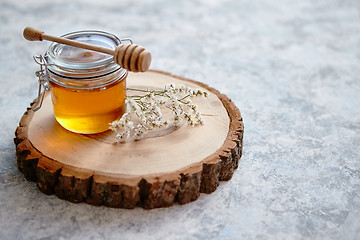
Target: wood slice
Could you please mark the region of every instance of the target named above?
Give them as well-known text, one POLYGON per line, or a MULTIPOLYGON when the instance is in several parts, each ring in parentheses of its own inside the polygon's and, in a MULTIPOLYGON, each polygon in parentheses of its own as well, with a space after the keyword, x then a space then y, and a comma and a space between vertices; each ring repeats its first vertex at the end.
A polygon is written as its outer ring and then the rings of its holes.
POLYGON ((170 206, 177 202, 183 204, 196 200, 201 192, 208 193, 215 191, 221 180, 230 180, 242 154, 243 122, 239 110, 229 98, 216 90, 202 83, 158 71, 149 71, 145 73, 128 73, 127 86, 133 88, 162 88, 168 83, 183 84, 193 88, 199 88, 209 93, 208 98, 194 98, 192 102, 196 103, 205 121, 205 126, 192 127, 185 124, 179 127, 171 126, 163 130, 154 132, 149 136, 141 140, 122 143, 114 143, 115 133, 109 131, 99 134, 88 135, 72 133, 61 127, 55 120, 50 96, 45 97, 42 108, 34 113, 29 107, 24 114, 16 130, 14 141, 16 147, 18 168, 25 175, 26 179, 37 182, 38 189, 47 194, 56 194, 59 198, 68 200, 72 202, 84 202, 94 205, 103 205, 111 207, 132 208, 138 205, 147 209, 170 206))

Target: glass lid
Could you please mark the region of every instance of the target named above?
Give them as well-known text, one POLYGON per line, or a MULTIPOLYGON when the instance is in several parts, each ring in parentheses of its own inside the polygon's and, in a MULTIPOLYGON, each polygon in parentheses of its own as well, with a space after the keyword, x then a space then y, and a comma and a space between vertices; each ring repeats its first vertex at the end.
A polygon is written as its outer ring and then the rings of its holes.
MULTIPOLYGON (((52 73, 67 77, 78 78, 76 77, 83 78, 90 77, 94 75, 97 76, 118 70, 121 67, 115 63, 112 55, 97 52, 85 49, 69 46, 55 42, 50 45, 45 57, 48 64, 48 68, 52 73)), ((78 31, 80 32, 75 32, 64 35, 62 37, 81 42, 111 49, 115 49, 117 45, 121 44, 120 39, 114 35, 105 32, 97 31, 78 31)))

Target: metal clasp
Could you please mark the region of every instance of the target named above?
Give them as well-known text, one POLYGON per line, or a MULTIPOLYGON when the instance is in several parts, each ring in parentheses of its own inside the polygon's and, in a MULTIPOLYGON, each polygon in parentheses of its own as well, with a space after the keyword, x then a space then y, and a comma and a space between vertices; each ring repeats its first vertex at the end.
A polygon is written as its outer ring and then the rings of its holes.
POLYGON ((40 65, 40 70, 36 71, 35 74, 38 78, 39 85, 38 96, 36 102, 33 106, 32 109, 34 112, 38 111, 41 107, 43 102, 44 96, 46 91, 50 90, 50 86, 49 81, 50 79, 46 61, 44 57, 41 55, 37 56, 33 56, 34 61, 38 64, 40 65))
POLYGON ((129 44, 133 44, 133 43, 132 39, 128 38, 123 38, 125 39, 120 39, 121 42, 127 41, 131 43, 129 44))

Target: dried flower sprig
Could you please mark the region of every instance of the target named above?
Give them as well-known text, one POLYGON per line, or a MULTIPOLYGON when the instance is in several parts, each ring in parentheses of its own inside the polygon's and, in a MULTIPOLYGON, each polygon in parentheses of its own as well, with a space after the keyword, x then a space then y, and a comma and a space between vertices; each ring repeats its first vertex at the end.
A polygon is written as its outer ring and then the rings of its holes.
POLYGON ((203 125, 204 121, 198 109, 197 105, 192 102, 190 98, 197 97, 207 97, 208 93, 199 89, 193 89, 182 84, 182 85, 169 84, 165 86, 163 90, 148 90, 130 88, 126 89, 138 93, 138 95, 128 95, 125 102, 127 105, 127 112, 117 121, 110 123, 110 129, 117 133, 115 140, 117 142, 121 142, 128 138, 132 137, 138 139, 145 135, 149 131, 155 129, 164 128, 170 124, 170 120, 165 118, 163 115, 163 110, 172 112, 172 117, 171 122, 177 126, 185 119, 190 126, 203 125))

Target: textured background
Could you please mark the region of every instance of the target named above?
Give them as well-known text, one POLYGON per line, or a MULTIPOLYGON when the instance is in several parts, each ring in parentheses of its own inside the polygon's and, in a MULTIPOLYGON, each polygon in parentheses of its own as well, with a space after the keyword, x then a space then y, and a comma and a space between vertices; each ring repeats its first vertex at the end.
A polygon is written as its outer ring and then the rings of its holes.
POLYGON ((0 99, 0 239, 234 239, 358 239, 360 235, 360 22, 360 0, 294 0, 167 1, 130 0, 126 1, 30 1, 0 0, 0 74, 1 78, 0 99), (133 210, 115 209, 70 203, 41 193, 34 183, 26 181, 16 166, 14 145, 12 141, 19 120, 29 103, 36 97, 37 83, 34 73, 38 67, 32 60, 32 55, 44 53, 49 43, 30 43, 21 38, 22 29, 28 25, 33 25, 55 36, 76 30, 93 29, 108 31, 123 37, 131 37, 135 42, 148 48, 153 54, 153 69, 167 71, 209 84, 229 96, 241 110, 245 125, 244 152, 237 171, 229 182, 223 182, 215 192, 209 195, 202 194, 197 201, 183 206, 179 205, 164 209, 146 210, 139 208, 133 210))

